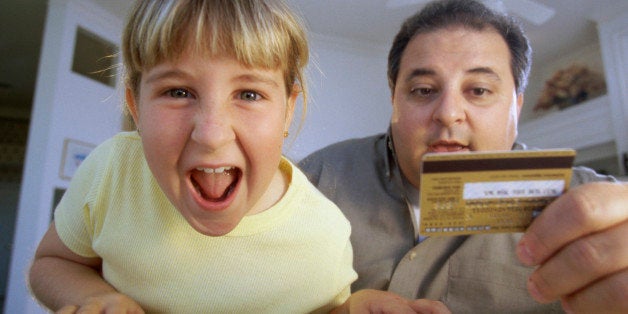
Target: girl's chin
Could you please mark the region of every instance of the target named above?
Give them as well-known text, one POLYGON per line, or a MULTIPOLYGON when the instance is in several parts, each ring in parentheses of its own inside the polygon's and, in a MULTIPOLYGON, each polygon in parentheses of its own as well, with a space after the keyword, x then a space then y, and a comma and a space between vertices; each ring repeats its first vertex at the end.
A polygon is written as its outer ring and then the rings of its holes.
POLYGON ((241 191, 240 187, 242 182, 240 174, 230 187, 228 191, 224 193, 223 197, 217 198, 208 198, 197 188, 192 179, 188 183, 188 189, 187 212, 183 214, 187 222, 198 232, 204 235, 211 236, 221 236, 230 232, 239 224, 243 217, 238 214, 238 207, 243 206, 238 200, 238 196, 241 191))
POLYGON ((190 221, 188 218, 188 223, 198 232, 204 235, 209 236, 222 236, 232 231, 239 223, 241 219, 231 222, 207 222, 190 221))

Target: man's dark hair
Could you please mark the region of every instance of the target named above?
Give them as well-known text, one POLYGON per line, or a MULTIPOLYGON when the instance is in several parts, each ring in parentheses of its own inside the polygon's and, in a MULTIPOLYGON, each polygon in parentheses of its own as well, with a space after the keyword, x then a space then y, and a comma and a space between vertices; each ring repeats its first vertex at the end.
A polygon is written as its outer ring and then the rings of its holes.
POLYGON ((512 17, 493 11, 478 1, 472 0, 444 0, 430 3, 417 13, 406 20, 402 25, 400 30, 394 39, 388 58, 388 79, 391 92, 394 93, 402 55, 411 39, 418 34, 430 32, 453 26, 459 26, 480 31, 489 28, 495 29, 503 38, 507 44, 511 55, 511 68, 517 93, 520 94, 524 92, 526 87, 531 65, 531 58, 532 50, 520 24, 512 17))

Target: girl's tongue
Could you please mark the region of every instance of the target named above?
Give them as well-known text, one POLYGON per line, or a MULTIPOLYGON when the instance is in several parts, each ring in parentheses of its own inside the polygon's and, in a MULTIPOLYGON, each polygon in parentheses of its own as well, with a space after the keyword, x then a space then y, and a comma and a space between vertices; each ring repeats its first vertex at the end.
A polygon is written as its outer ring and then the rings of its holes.
POLYGON ((220 201, 225 199, 233 189, 237 182, 239 170, 234 167, 222 167, 218 168, 197 168, 191 175, 194 186, 204 199, 211 201, 220 201))

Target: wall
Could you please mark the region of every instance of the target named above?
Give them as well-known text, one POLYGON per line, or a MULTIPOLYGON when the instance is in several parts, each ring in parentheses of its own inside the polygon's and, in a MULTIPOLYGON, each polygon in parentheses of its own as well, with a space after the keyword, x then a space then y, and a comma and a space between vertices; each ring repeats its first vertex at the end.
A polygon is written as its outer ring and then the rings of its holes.
POLYGON ((315 34, 310 34, 311 60, 308 69, 309 86, 310 92, 307 111, 299 133, 300 113, 295 114, 292 130, 284 152, 291 160, 298 161, 312 152, 329 144, 353 137, 361 137, 386 131, 392 110, 390 103, 390 93, 387 83, 386 73, 387 47, 379 47, 332 37, 315 34))
POLYGON ((525 94, 524 100, 525 104, 522 110, 520 121, 524 122, 539 117, 553 110, 546 111, 534 112, 533 109, 539 97, 543 91, 546 81, 552 77, 556 71, 566 68, 575 63, 588 66, 591 69, 604 75, 604 67, 601 54, 600 44, 596 36, 595 40, 588 45, 575 50, 568 54, 559 56, 546 62, 536 64, 533 61, 533 66, 530 74, 528 87, 525 94))
POLYGON ((590 167, 600 172, 615 175, 626 181, 625 158, 628 147, 628 129, 625 124, 628 119, 626 86, 625 67, 626 51, 628 15, 624 10, 600 15, 595 18, 598 32, 594 39, 590 40, 589 44, 572 50, 570 54, 565 54, 536 66, 531 77, 530 87, 526 95, 527 100, 521 120, 525 123, 520 125, 520 139, 534 147, 571 147, 579 150, 574 163, 590 167), (566 109, 554 112, 530 112, 545 81, 557 70, 567 67, 573 63, 578 63, 586 65, 605 76, 607 88, 607 94, 566 109))

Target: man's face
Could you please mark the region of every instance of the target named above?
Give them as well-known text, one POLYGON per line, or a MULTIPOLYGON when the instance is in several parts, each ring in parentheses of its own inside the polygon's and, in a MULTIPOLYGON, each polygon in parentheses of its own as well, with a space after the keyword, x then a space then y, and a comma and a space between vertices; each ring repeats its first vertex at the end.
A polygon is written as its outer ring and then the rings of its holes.
POLYGON ((523 101, 522 95, 517 95, 510 65, 511 56, 507 44, 497 32, 490 28, 480 31, 459 27, 453 27, 416 35, 409 43, 402 56, 397 81, 392 98, 393 112, 391 122, 394 144, 400 167, 406 178, 416 187, 420 188, 420 164, 422 156, 427 153, 501 150, 510 150, 517 135, 517 121, 523 101))

